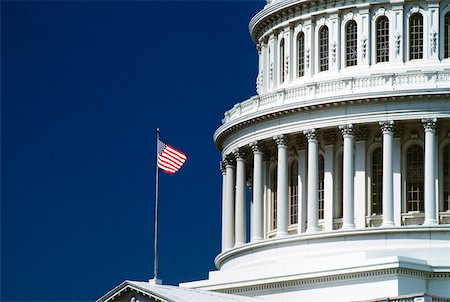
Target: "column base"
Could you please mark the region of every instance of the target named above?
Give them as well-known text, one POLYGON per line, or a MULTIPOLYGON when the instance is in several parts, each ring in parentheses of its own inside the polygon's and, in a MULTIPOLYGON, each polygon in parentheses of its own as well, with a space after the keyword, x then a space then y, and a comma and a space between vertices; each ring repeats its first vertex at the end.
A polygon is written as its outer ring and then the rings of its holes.
POLYGON ((288 232, 277 232, 275 238, 285 237, 289 235, 288 232))
POLYGON ((355 224, 343 224, 342 228, 340 229, 343 230, 348 230, 355 229, 355 224))
POLYGON ((395 227, 395 223, 392 221, 386 221, 388 222, 383 222, 381 226, 379 227, 395 227))
POLYGON ((305 232, 305 234, 314 233, 318 232, 319 230, 319 228, 317 227, 308 227, 305 232))
POLYGON ((245 243, 241 242, 236 242, 234 246, 234 248, 239 247, 245 245, 245 243))
POLYGON ((423 226, 433 226, 438 225, 437 221, 433 219, 427 219, 423 224, 423 226))
POLYGON ((255 238, 254 238, 250 241, 253 243, 254 242, 258 242, 263 240, 263 238, 261 237, 257 237, 255 238))

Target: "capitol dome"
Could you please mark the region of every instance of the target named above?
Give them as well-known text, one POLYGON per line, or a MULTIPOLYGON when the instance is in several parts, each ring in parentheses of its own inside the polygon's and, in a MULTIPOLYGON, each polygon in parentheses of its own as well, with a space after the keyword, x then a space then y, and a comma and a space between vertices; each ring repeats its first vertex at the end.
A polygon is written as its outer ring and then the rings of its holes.
POLYGON ((450 297, 450 5, 448 0, 410 1, 366 1, 362 0, 340 1, 272 0, 249 22, 250 34, 257 48, 259 60, 255 96, 236 104, 224 114, 222 124, 214 134, 214 141, 222 156, 221 169, 223 180, 222 205, 222 250, 215 259, 217 271, 210 272, 208 280, 185 283, 179 286, 260 298, 264 301, 353 301, 398 299, 395 301, 448 301, 450 297))

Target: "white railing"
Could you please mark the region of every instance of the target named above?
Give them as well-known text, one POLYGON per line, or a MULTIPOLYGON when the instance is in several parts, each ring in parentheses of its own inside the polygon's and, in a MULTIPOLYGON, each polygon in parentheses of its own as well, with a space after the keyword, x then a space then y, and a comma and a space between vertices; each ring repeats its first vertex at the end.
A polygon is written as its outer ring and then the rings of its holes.
POLYGON ((448 92, 450 88, 450 70, 434 72, 410 72, 403 74, 384 74, 361 77, 354 77, 318 82, 311 82, 301 85, 278 90, 258 96, 254 96, 244 102, 236 104, 233 108, 227 111, 224 115, 223 124, 233 121, 239 118, 243 118, 260 110, 271 109, 287 104, 291 105, 296 104, 300 107, 320 103, 324 103, 337 98, 342 99, 346 97, 351 98, 363 97, 367 96, 372 97, 379 97, 386 96, 390 94, 397 94, 402 91, 407 91, 412 94, 416 90, 445 88, 448 92))

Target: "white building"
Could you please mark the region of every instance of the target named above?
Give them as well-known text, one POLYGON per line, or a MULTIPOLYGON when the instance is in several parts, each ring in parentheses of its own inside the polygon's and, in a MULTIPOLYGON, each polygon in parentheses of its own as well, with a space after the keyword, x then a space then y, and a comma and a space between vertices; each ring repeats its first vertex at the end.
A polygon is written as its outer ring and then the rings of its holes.
MULTIPOLYGON (((337 1, 280 0, 269 2, 250 22, 250 31, 259 53, 259 71, 257 79, 257 95, 236 105, 225 113, 222 126, 213 135, 222 156, 223 193, 222 224, 222 250, 215 260, 217 271, 210 272, 209 279, 181 284, 179 290, 194 289, 225 293, 232 302, 237 296, 258 297, 257 301, 354 301, 395 299, 402 301, 450 301, 450 5, 448 0, 411 1, 395 0, 367 1, 363 0, 337 1), (246 221, 246 201, 250 200, 250 221, 246 221), (245 235, 250 224, 250 239, 245 235)), ((98 301, 120 300, 120 290, 114 290, 98 301)))

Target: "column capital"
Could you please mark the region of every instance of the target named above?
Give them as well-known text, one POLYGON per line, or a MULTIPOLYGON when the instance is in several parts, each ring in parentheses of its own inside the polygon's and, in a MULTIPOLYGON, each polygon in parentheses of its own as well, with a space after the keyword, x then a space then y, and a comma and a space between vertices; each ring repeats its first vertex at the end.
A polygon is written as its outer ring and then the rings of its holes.
POLYGON ((264 149, 264 144, 259 141, 252 141, 254 142, 250 142, 249 145, 250 146, 253 153, 254 153, 258 152, 263 153, 265 148, 264 149))
POLYGON ((349 123, 351 124, 340 125, 339 128, 341 130, 342 136, 353 136, 354 130, 353 124, 349 123))
POLYGON ((227 155, 229 156, 226 156, 224 160, 223 161, 223 162, 226 168, 227 167, 231 167, 229 166, 233 167, 235 165, 235 161, 233 157, 231 155, 227 155))
POLYGON ((306 137, 308 141, 308 142, 313 141, 317 141, 318 133, 316 130, 317 129, 312 128, 314 129, 310 129, 306 130, 303 132, 306 137))
POLYGON ((224 161, 220 161, 219 164, 219 165, 222 175, 226 175, 226 166, 224 161))
POLYGON ((273 137, 274 141, 276 142, 278 147, 288 146, 288 141, 285 135, 278 135, 273 137))
POLYGON ((232 151, 234 156, 236 160, 237 161, 241 160, 245 160, 246 159, 246 155, 244 151, 243 152, 242 148, 237 148, 232 151))
POLYGON ((423 124, 425 132, 426 131, 436 131, 437 121, 437 119, 435 118, 425 118, 421 120, 423 124))
POLYGON ((395 125, 394 121, 390 120, 391 121, 380 121, 379 124, 381 128, 383 134, 388 133, 393 133, 395 128, 395 125))

